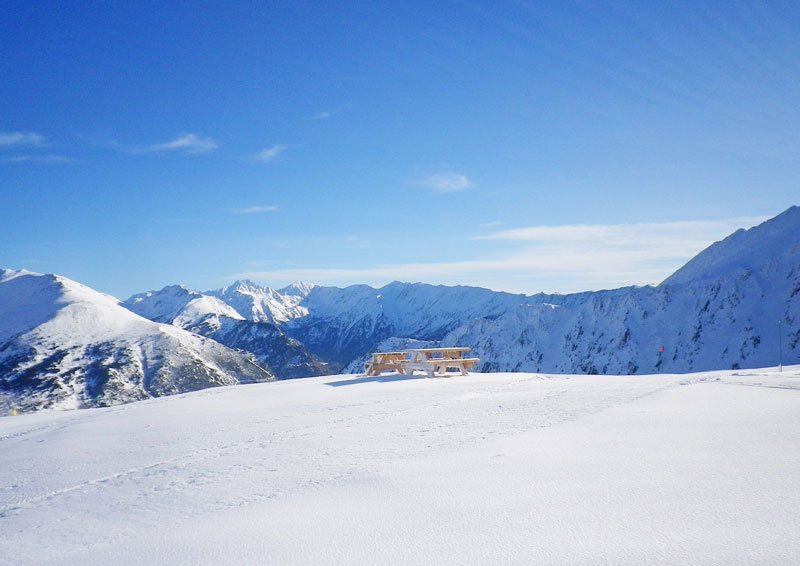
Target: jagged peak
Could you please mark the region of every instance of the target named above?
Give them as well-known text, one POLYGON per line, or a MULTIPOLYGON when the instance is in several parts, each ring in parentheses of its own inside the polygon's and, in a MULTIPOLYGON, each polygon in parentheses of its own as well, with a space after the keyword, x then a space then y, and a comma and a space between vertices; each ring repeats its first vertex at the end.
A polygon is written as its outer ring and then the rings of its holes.
POLYGON ((20 276, 24 276, 28 275, 33 276, 42 276, 42 274, 35 272, 29 271, 25 269, 19 269, 17 270, 0 268, 0 282, 7 281, 20 276))
POLYGON ((278 291, 278 292, 283 295, 299 296, 303 298, 307 296, 313 289, 319 287, 317 284, 300 281, 296 281, 278 291))
POLYGON ((257 293, 268 293, 273 290, 271 288, 260 285, 248 279, 241 279, 235 281, 229 285, 218 290, 216 292, 221 294, 238 293, 250 294, 257 293))
POLYGON ((175 284, 171 285, 168 285, 158 290, 154 290, 136 294, 123 301, 123 304, 135 304, 153 297, 201 297, 202 294, 181 284, 175 284))

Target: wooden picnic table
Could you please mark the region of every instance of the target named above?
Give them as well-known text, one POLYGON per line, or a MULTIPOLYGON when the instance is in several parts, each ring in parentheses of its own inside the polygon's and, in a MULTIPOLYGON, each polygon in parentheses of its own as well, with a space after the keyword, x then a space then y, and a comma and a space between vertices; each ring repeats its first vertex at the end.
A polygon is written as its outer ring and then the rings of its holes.
POLYGON ((479 362, 479 358, 465 358, 464 353, 470 351, 469 347, 442 347, 438 348, 429 348, 409 349, 402 352, 377 352, 371 354, 371 359, 364 363, 366 376, 378 376, 384 371, 394 371, 400 374, 413 375, 414 371, 423 371, 430 377, 443 377, 455 374, 446 372, 450 369, 455 369, 463 376, 479 362))

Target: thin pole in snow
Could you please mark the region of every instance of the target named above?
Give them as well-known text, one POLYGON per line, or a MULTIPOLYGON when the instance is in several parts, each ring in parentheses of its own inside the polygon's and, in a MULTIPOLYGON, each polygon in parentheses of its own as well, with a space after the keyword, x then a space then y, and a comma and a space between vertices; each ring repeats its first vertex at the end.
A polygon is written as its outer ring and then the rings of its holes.
POLYGON ((778 327, 779 349, 779 372, 782 372, 782 339, 781 326, 781 322, 779 319, 778 323, 778 327))

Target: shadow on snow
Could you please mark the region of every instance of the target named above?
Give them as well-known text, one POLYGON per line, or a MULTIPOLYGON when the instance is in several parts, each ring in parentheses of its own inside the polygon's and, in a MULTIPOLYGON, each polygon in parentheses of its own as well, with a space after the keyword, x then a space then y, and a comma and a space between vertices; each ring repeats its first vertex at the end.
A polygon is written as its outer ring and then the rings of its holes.
POLYGON ((386 374, 388 375, 368 376, 362 376, 347 380, 326 382, 326 385, 334 387, 344 386, 372 382, 382 383, 415 379, 423 379, 427 377, 423 375, 412 376, 414 375, 394 374, 386 374))

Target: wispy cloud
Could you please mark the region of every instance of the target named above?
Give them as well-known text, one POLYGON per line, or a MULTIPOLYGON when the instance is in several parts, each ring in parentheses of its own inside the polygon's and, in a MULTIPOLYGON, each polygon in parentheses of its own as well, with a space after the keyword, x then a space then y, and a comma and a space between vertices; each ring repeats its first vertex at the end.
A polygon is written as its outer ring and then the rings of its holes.
POLYGON ((324 120, 329 118, 333 115, 329 112, 320 112, 312 116, 313 121, 314 120, 324 120))
POLYGON ((506 230, 487 235, 479 236, 475 239, 518 241, 545 244, 549 243, 566 244, 584 243, 588 244, 598 242, 605 246, 645 247, 651 244, 669 243, 681 247, 707 241, 709 237, 725 235, 742 226, 748 226, 765 221, 767 217, 740 217, 728 219, 714 220, 598 225, 588 225, 535 226, 506 230))
POLYGON ((74 161, 74 159, 58 155, 21 155, 19 156, 14 156, 2 158, 1 161, 8 163, 25 163, 23 162, 52 164, 61 163, 69 163, 74 161))
POLYGON ((248 214, 268 212, 278 211, 278 206, 251 206, 244 208, 236 209, 233 213, 240 214, 248 214))
POLYGON ((574 292, 659 283, 703 249, 740 228, 763 222, 767 217, 746 217, 721 220, 611 225, 535 227, 500 232, 480 239, 496 240, 500 247, 479 258, 461 261, 384 264, 351 269, 282 269, 236 274, 235 278, 247 278, 278 282, 302 280, 324 284, 343 285, 362 283, 381 285, 396 279, 434 283, 474 285, 515 292, 574 292))
POLYGON ((472 185, 469 180, 465 175, 453 173, 443 173, 428 176, 420 181, 420 184, 429 188, 436 192, 446 193, 451 192, 455 192, 467 189, 472 185))
POLYGON ((219 146, 208 136, 200 136, 190 133, 186 133, 168 142, 151 145, 140 149, 133 149, 134 152, 163 152, 180 151, 186 154, 195 154, 211 152, 219 146))
POLYGON ((502 221, 490 221, 483 223, 479 224, 480 229, 481 228, 489 228, 502 226, 506 223, 502 221))
POLYGON ((277 144, 269 148, 264 149, 260 152, 255 155, 254 158, 257 161, 266 163, 272 161, 278 157, 287 147, 283 145, 277 144))
POLYGON ((46 145, 46 138, 39 134, 31 132, 17 132, 0 132, 0 146, 9 146, 26 145, 41 146, 46 145))

